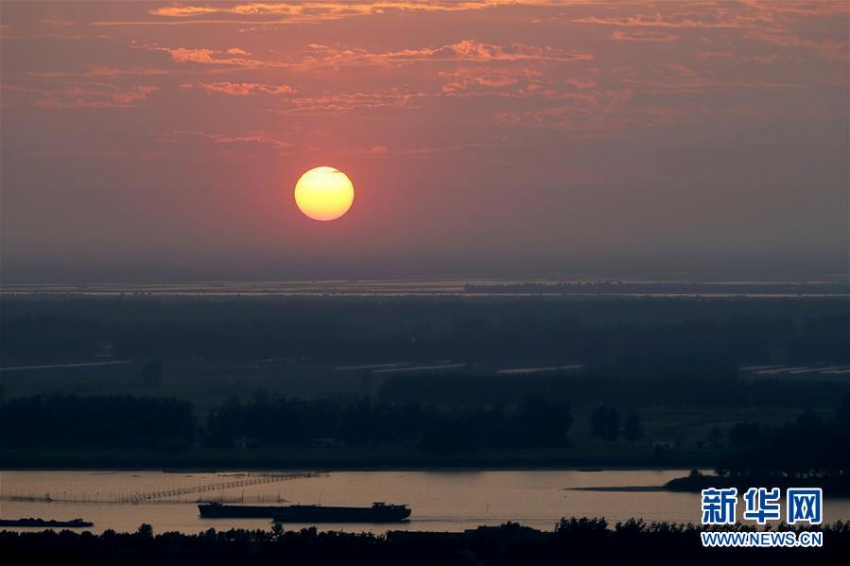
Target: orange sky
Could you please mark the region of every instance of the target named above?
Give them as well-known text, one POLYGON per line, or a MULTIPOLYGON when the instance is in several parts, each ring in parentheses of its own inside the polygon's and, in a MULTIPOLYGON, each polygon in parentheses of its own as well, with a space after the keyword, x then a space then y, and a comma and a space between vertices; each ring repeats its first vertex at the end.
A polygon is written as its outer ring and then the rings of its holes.
POLYGON ((3 277, 5 281, 137 280, 476 275, 561 277, 573 274, 759 274, 847 272, 848 243, 848 4, 844 2, 767 2, 389 1, 375 2, 293 2, 234 4, 223 2, 1 2, 0 11, 0 171, 3 277), (322 164, 345 170, 355 185, 356 201, 346 217, 329 223, 312 222, 297 211, 291 191, 300 174, 322 164))

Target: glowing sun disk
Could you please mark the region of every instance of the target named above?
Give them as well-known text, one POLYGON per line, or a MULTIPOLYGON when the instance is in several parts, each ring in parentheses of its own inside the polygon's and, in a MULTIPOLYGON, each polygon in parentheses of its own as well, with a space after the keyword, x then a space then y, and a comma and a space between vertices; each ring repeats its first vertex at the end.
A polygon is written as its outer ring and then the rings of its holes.
POLYGON ((344 215, 350 208, 353 202, 354 194, 353 184, 345 174, 333 167, 321 166, 310 170, 303 174, 296 184, 294 194, 296 203, 301 212, 312 219, 320 221, 328 221, 336 219, 344 215))

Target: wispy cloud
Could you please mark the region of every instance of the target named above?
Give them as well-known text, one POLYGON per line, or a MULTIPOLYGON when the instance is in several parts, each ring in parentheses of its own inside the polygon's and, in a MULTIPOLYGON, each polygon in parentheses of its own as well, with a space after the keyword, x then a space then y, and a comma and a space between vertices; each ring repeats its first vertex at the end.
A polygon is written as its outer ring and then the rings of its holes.
POLYGON ((440 71, 437 76, 445 82, 441 89, 442 93, 454 93, 466 91, 472 88, 481 87, 486 90, 500 89, 517 86, 521 87, 540 76, 541 72, 530 69, 512 69, 504 67, 500 68, 478 67, 462 67, 457 69, 440 71))
POLYGON ((697 58, 702 60, 713 59, 729 59, 734 58, 734 53, 727 51, 705 51, 701 52, 696 53, 697 58))
POLYGON ((372 65, 387 66, 418 62, 482 62, 548 61, 561 62, 588 61, 594 59, 593 54, 576 50, 569 50, 531 45, 519 42, 503 45, 486 43, 472 39, 466 39, 448 45, 406 49, 397 51, 373 52, 358 48, 332 46, 317 44, 309 45, 310 51, 297 68, 309 68, 319 66, 372 65))
POLYGON ((115 102, 122 105, 130 105, 135 102, 146 100, 150 94, 159 90, 159 87, 153 86, 139 86, 127 90, 112 92, 111 99, 115 102))
POLYGON ((208 93, 213 93, 213 92, 236 96, 249 96, 261 93, 272 95, 276 95, 291 94, 295 92, 293 88, 287 85, 270 85, 258 83, 250 83, 244 82, 240 83, 224 81, 226 82, 200 83, 197 85, 208 93))
POLYGON ((698 75, 696 71, 681 64, 675 63, 666 63, 664 67, 682 76, 691 77, 698 75))
POLYGON ((51 16, 43 17, 38 21, 43 25, 50 26, 65 27, 69 27, 75 25, 76 21, 66 18, 59 16, 53 15, 51 16))
POLYGON ((129 88, 121 88, 116 86, 96 83, 77 84, 65 85, 56 88, 40 89, 29 89, 32 93, 31 105, 46 108, 132 108, 139 102, 147 100, 151 94, 159 90, 158 86, 137 86, 129 88))
POLYGON ((103 20, 93 22, 94 25, 114 26, 199 25, 279 25, 326 22, 357 17, 401 14, 405 15, 428 12, 459 12, 478 11, 502 7, 530 6, 563 8, 569 5, 582 5, 591 4, 593 0, 434 0, 427 1, 415 0, 352 1, 348 2, 332 1, 291 0, 282 2, 264 3, 257 2, 241 3, 210 2, 191 5, 180 5, 162 6, 149 10, 146 18, 103 20))
POLYGON ((678 40, 681 36, 674 34, 651 31, 621 31, 617 30, 611 35, 611 39, 619 41, 650 42, 668 42, 678 40))
POLYGON ((617 90, 589 90, 567 93, 560 93, 552 97, 550 105, 539 105, 535 108, 514 110, 506 109, 496 111, 494 116, 497 121, 515 126, 566 130, 572 132, 574 138, 610 138, 622 134, 631 119, 624 106, 633 98, 635 92, 631 89, 617 90))
POLYGON ((132 67, 128 68, 122 68, 110 66, 94 66, 85 70, 75 71, 45 71, 41 72, 33 71, 28 72, 28 76, 46 78, 73 77, 106 77, 123 76, 127 75, 132 76, 150 76, 171 74, 171 70, 160 68, 132 67))
POLYGON ((220 50, 201 48, 189 48, 179 47, 175 48, 155 47, 151 49, 168 52, 174 62, 181 63, 194 63, 208 65, 218 65, 248 67, 259 67, 268 66, 270 62, 247 58, 242 55, 248 55, 248 53, 238 48, 234 49, 220 50))
POLYGON ((410 110, 422 108, 414 102, 423 95, 398 92, 394 90, 387 91, 362 93, 324 93, 313 96, 307 96, 288 98, 286 102, 290 107, 279 110, 281 113, 340 112, 348 112, 358 110, 393 109, 405 109, 410 110))
POLYGON ((383 145, 378 145, 362 150, 355 150, 351 152, 364 157, 385 158, 425 158, 429 159, 436 158, 458 160, 465 160, 471 158, 470 152, 478 150, 499 147, 497 144, 487 143, 489 144, 466 144, 435 146, 413 147, 390 147, 383 145))
POLYGON ((406 13, 427 12, 452 12, 475 11, 505 6, 525 5, 530 6, 563 6, 567 4, 587 4, 590 0, 475 0, 471 1, 459 0, 433 0, 426 2, 414 0, 352 1, 346 2, 320 1, 297 1, 266 3, 251 2, 240 4, 211 3, 188 6, 167 6, 150 10, 151 15, 169 18, 187 19, 219 15, 258 18, 274 18, 275 23, 333 20, 366 15, 381 15, 394 12, 406 13))
POLYGON ((568 78, 565 82, 571 86, 580 89, 596 88, 597 84, 597 81, 593 79, 583 78, 568 78))
POLYGON ((720 15, 706 14, 701 18, 690 12, 686 13, 639 15, 624 17, 599 17, 595 16, 573 19, 573 23, 623 27, 652 28, 693 29, 750 29, 759 25, 755 18, 737 14, 733 14, 723 11, 720 15))
POLYGON ((798 1, 766 2, 762 0, 740 0, 740 3, 749 9, 767 14, 769 19, 775 20, 777 15, 786 16, 803 16, 807 17, 820 16, 830 16, 838 14, 846 14, 850 13, 850 6, 848 3, 839 1, 807 1, 809 0, 798 1))
POLYGON ((819 41, 804 39, 798 35, 790 33, 758 32, 754 32, 747 35, 751 38, 755 38, 768 43, 779 46, 813 51, 817 53, 819 57, 831 60, 846 61, 850 61, 850 53, 848 53, 848 42, 828 39, 819 41))
POLYGON ((210 143, 226 145, 251 144, 255 144, 266 145, 273 148, 282 149, 286 149, 292 147, 292 143, 274 136, 262 130, 252 131, 241 134, 228 134, 197 131, 175 131, 160 133, 154 137, 158 142, 175 143, 188 139, 202 140, 210 143))
POLYGON ((370 66, 382 66, 387 67, 422 62, 510 62, 535 61, 572 62, 593 60, 593 54, 581 51, 531 45, 520 42, 502 45, 487 43, 467 38, 452 44, 381 52, 355 47, 308 44, 300 57, 284 60, 277 58, 258 58, 239 48, 222 49, 151 46, 146 49, 166 52, 175 63, 254 69, 271 68, 288 68, 298 71, 310 70, 321 67, 370 66))

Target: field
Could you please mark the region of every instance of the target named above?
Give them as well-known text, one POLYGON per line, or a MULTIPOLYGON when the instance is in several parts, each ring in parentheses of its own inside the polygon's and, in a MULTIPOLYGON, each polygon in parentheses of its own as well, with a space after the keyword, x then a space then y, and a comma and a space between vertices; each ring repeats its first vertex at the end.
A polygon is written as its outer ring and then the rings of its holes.
POLYGON ((39 467, 105 465, 113 467, 224 466, 258 467, 293 466, 357 468, 453 466, 490 467, 679 466, 710 467, 729 444, 728 433, 739 423, 755 423, 768 429, 795 422, 805 411, 829 423, 850 387, 845 370, 850 360, 845 334, 850 308, 843 298, 816 297, 772 298, 671 298, 510 296, 506 297, 408 296, 88 296, 47 294, 0 296, 3 366, 0 370, 0 393, 4 402, 48 396, 163 398, 189 402, 197 428, 205 427, 211 414, 237 402, 248 415, 270 401, 292 399, 308 404, 328 400, 340 408, 367 400, 374 407, 429 406, 454 422, 469 410, 486 420, 487 410, 510 416, 534 398, 562 404, 567 432, 555 446, 537 446, 531 437, 526 447, 492 448, 493 439, 475 440, 476 450, 435 454, 414 438, 362 441, 350 446, 337 437, 323 440, 328 445, 312 446, 320 434, 305 430, 286 446, 254 444, 245 449, 214 448, 197 439, 177 450, 167 438, 155 449, 81 446, 69 451, 60 446, 9 445, 3 456, 5 465, 39 467), (618 412, 615 434, 602 437, 593 425, 593 414, 601 408, 618 412), (639 419, 639 432, 627 441, 623 418, 639 419), (760 375, 751 368, 812 368, 760 375))

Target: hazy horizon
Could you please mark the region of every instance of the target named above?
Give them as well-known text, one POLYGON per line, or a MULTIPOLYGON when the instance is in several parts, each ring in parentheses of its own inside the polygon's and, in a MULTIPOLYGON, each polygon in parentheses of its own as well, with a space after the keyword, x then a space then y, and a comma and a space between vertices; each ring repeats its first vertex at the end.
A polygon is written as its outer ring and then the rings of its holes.
POLYGON ((535 266, 525 269, 508 270, 496 268, 471 270, 466 269, 426 270, 411 261, 392 268, 358 265, 347 269, 337 264, 323 269, 305 265, 290 270, 228 264, 224 267, 208 266, 194 269, 178 264, 102 264, 36 265, 14 264, 4 259, 0 277, 0 286, 7 285, 39 286, 62 285, 80 286, 104 284, 125 285, 173 285, 200 283, 242 283, 328 281, 438 281, 442 280, 545 281, 627 280, 716 282, 723 281, 782 282, 828 281, 847 278, 846 265, 806 261, 791 265, 786 262, 765 263, 755 270, 748 260, 725 264, 724 269, 658 267, 656 262, 647 259, 645 263, 633 258, 629 261, 617 261, 617 267, 594 268, 585 263, 571 271, 564 269, 546 269, 535 266))
POLYGON ((3 2, 0 6, 0 243, 3 283, 181 282, 199 280, 426 278, 721 277, 802 279, 850 273, 849 9, 846 2, 732 2, 438 1, 426 4, 401 0, 390 2, 189 3, 3 2), (337 167, 351 178, 356 193, 351 211, 325 224, 308 219, 294 206, 293 189, 302 172, 322 164, 337 167))

